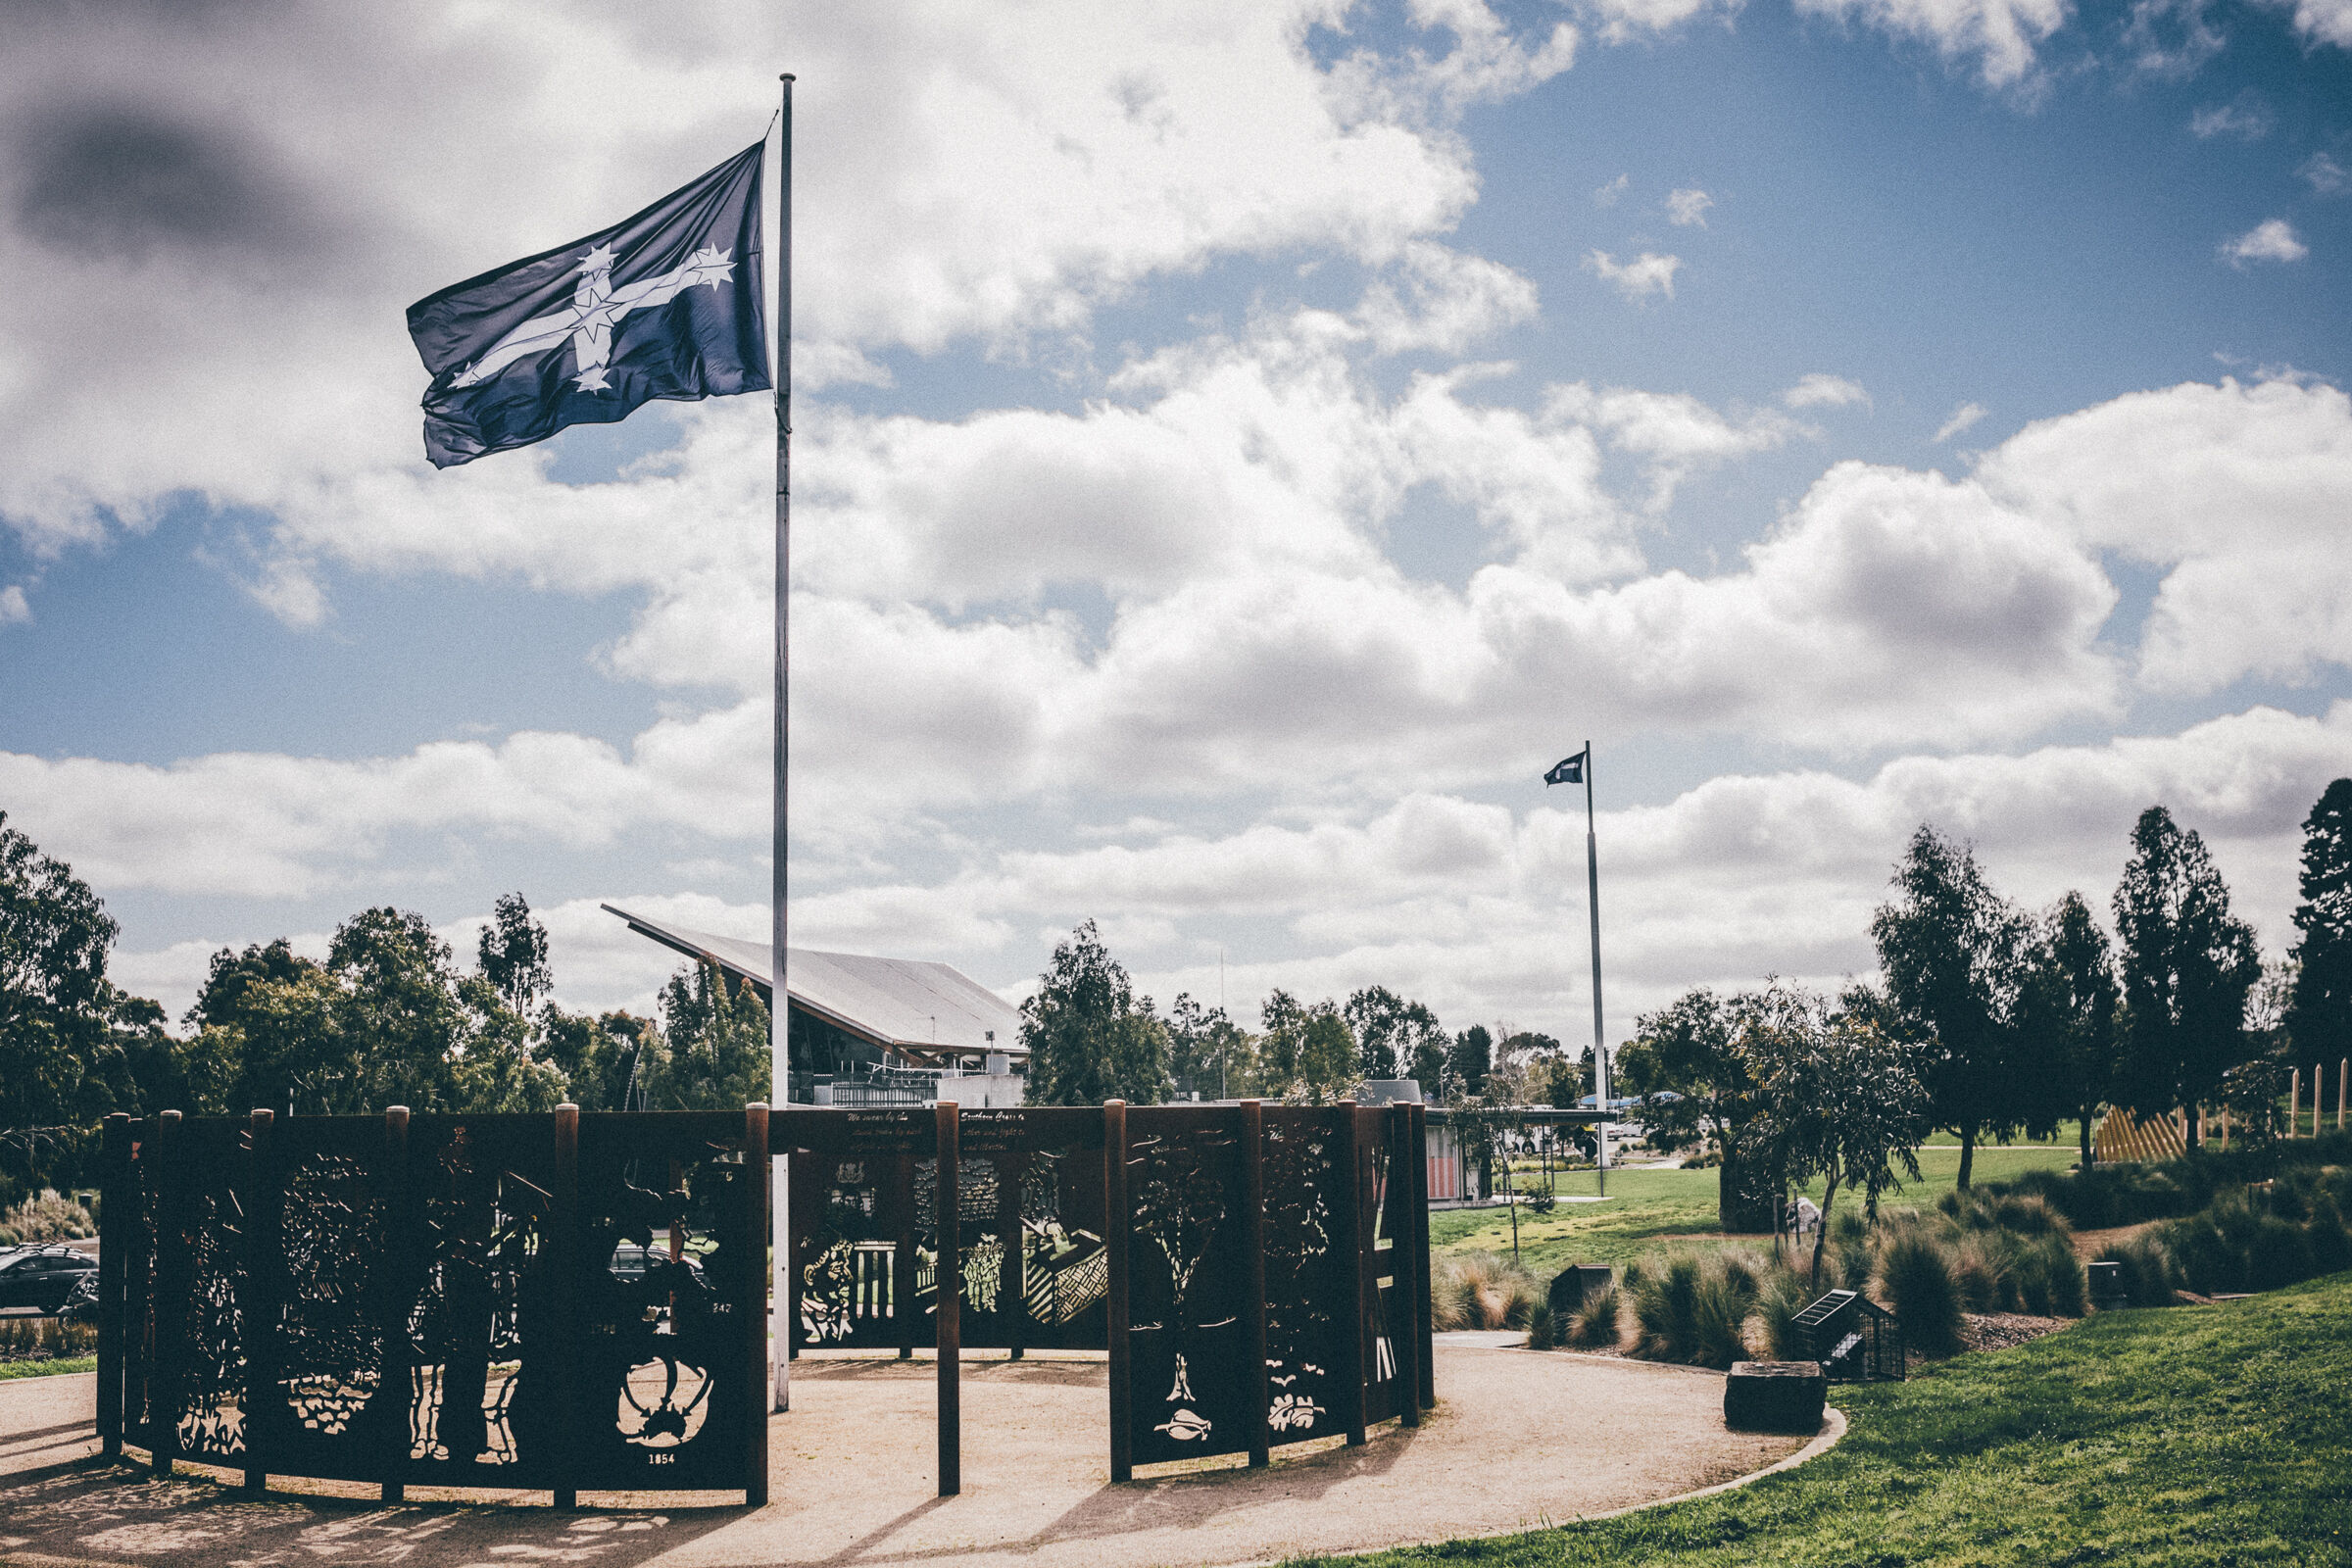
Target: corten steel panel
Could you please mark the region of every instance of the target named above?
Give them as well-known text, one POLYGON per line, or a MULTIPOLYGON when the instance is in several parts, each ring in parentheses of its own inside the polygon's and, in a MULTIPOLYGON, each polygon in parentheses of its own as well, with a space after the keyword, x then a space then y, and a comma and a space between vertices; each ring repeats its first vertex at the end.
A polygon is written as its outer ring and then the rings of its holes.
POLYGON ((256 1298, 267 1303, 270 1348, 266 1397, 257 1396, 250 1423, 257 1461, 265 1471, 363 1482, 381 1479, 383 1446, 409 1425, 410 1389, 404 1372, 388 1368, 383 1297, 391 1270, 383 1197, 398 1186, 388 1165, 382 1121, 373 1117, 290 1117, 275 1120, 258 1162, 256 1187, 268 1205, 256 1217, 256 1228, 269 1242, 255 1250, 256 1298))
POLYGON ((765 1313, 765 1265, 747 1267, 744 1257, 765 1167, 744 1162, 745 1114, 722 1112, 587 1113, 580 1117, 579 1232, 567 1282, 580 1346, 573 1370, 572 1480, 591 1490, 741 1488, 750 1424, 763 1419, 764 1381, 750 1377, 743 1322, 765 1313))
POLYGON ((1248 1231, 1242 1208, 1248 1190, 1238 1107, 1132 1107, 1127 1114, 1127 1191, 1132 1213, 1129 1241, 1130 1442, 1133 1463, 1152 1463, 1224 1452, 1247 1452, 1255 1443, 1258 1420, 1246 1294, 1251 1270, 1245 1249, 1248 1231))
POLYGON ((159 1364, 169 1372, 161 1414, 173 1430, 158 1434, 173 1456, 243 1467, 247 1446, 245 1356, 247 1296, 247 1127, 243 1119, 190 1118, 163 1141, 167 1156, 154 1172, 163 1224, 158 1324, 159 1364))
POLYGON ((935 1114, 924 1106, 832 1111, 789 1110, 770 1114, 770 1149, 791 1157, 792 1299, 787 1303, 792 1348, 900 1348, 936 1343, 926 1295, 932 1270, 922 1264, 930 1250, 917 1243, 917 1276, 910 1289, 899 1256, 903 1234, 914 1220, 919 1162, 936 1148, 935 1114))
POLYGON ((123 1428, 125 1257, 134 1228, 123 1216, 133 1205, 129 1116, 119 1111, 104 1118, 101 1151, 101 1235, 99 1284, 99 1329, 96 1423, 104 1455, 112 1459, 121 1452, 123 1428))
POLYGON ((1335 1435, 1344 1430, 1345 1390, 1356 1350, 1345 1303, 1354 1255, 1350 1187, 1341 1156, 1340 1111, 1327 1107, 1266 1106, 1262 1112, 1265 1134, 1265 1254, 1269 1424, 1274 1445, 1335 1435))
POLYGON ((405 1478, 411 1485, 559 1488, 571 1438, 564 1410, 562 1365, 556 1356, 559 1279, 551 1230, 556 1218, 555 1124, 552 1116, 418 1114, 409 1124, 402 1234, 408 1244, 393 1260, 407 1324, 410 1382, 405 1478))
MULTIPOLYGON (((798 1298, 793 1326, 798 1346, 833 1348, 910 1348, 936 1346, 936 1137, 929 1108, 777 1112, 770 1146, 794 1150, 793 1194, 798 1298), (911 1281, 901 1253, 909 1235, 916 1250, 911 1281), (897 1160, 912 1165, 902 1195, 897 1160)), ((965 1109, 959 1113, 958 1206, 962 1267, 956 1271, 963 1346, 976 1348, 1102 1348, 1107 1265, 1102 1250, 1099 1111, 1079 1107, 965 1109), (1006 1247, 1007 1218, 1017 1211, 1016 1249, 1006 1247)))

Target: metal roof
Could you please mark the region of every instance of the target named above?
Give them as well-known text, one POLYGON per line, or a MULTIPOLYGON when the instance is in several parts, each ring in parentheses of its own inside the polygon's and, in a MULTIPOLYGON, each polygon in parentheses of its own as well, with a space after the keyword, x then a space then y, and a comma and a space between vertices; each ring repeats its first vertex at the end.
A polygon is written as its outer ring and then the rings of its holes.
MULTIPOLYGON (((917 1055, 1002 1052, 1022 1058, 1019 1010, 947 962, 892 958, 793 948, 787 952, 792 1005, 877 1044, 917 1055)), ((748 980, 772 1003, 771 956, 768 945, 697 930, 636 914, 606 903, 603 907, 645 936, 686 956, 706 960, 741 980, 748 980)))

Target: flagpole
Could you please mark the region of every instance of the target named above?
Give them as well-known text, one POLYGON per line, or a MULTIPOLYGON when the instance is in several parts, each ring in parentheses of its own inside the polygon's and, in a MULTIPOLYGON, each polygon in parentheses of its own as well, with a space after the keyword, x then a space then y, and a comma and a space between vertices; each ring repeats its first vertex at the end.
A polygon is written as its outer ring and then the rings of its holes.
POLYGON ((1603 1039, 1603 1018, 1597 899, 1597 868, 1593 807, 1593 756, 1589 738, 1584 751, 1584 777, 1588 801, 1588 863, 1592 983, 1593 1042, 1596 1106, 1603 1116, 1598 1125, 1597 1179, 1600 1194, 1604 1196, 1608 1160, 1608 1076, 1603 1039))
MULTIPOLYGON (((787 898, 788 888, 788 789, 790 553, 789 549, 792 229, 793 74, 780 75, 778 241, 774 266, 777 277, 773 382, 776 436, 771 923, 771 1103, 779 1107, 790 1102, 787 898)), ((772 1165, 773 1272, 770 1306, 773 1410, 789 1409, 789 1159, 778 1157, 772 1165)))

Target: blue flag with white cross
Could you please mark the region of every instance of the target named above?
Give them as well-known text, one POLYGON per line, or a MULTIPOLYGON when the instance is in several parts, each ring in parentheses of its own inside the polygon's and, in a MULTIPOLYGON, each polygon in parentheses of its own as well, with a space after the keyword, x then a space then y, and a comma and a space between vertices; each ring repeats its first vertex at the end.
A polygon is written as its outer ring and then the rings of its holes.
POLYGON ((573 423, 618 421, 650 399, 691 400, 771 389, 760 281, 760 186, 763 141, 612 228, 466 280, 421 300, 408 310, 409 329, 432 381, 423 400, 426 456, 439 468, 539 441, 573 423))

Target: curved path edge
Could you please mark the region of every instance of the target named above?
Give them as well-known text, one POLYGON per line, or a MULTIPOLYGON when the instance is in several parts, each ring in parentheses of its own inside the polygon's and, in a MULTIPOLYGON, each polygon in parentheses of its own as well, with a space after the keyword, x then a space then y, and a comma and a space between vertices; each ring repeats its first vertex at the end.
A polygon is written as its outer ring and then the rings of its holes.
MULTIPOLYGON (((1317 1554, 1329 1558, 1358 1558, 1389 1551, 1411 1550, 1455 1541, 1498 1540, 1603 1521, 1700 1499, 1741 1489, 1763 1478, 1803 1465, 1836 1446, 1848 1431, 1844 1412, 1825 1404, 1823 1426, 1803 1447, 1774 1463, 1727 1481, 1665 1497, 1587 1514, 1580 1514, 1552 1523, 1467 1535, 1452 1535, 1317 1554)), ((1294 1559, 1271 1558, 1235 1568, 1265 1568, 1294 1559)), ((1663 1370, 1670 1364, 1653 1362, 1663 1370)), ((1708 1369, 1690 1368, 1702 1374, 1708 1369)))

